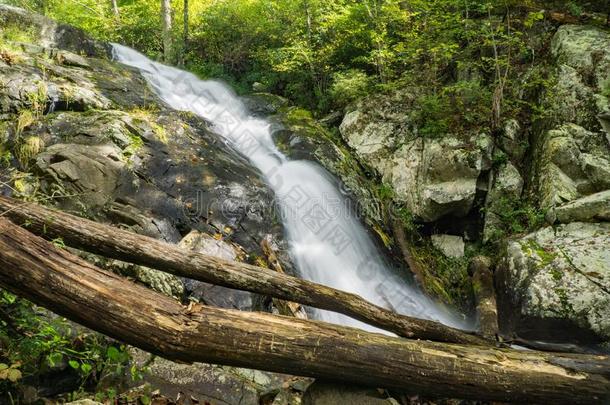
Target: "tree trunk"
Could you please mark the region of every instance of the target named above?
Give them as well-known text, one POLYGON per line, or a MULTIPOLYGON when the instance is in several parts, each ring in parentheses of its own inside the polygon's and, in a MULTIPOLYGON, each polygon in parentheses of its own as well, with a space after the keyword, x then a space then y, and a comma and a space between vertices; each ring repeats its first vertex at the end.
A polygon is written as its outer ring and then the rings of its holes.
POLYGON ((161 0, 161 8, 162 30, 164 60, 166 63, 170 63, 172 58, 172 17, 171 0, 161 0))
POLYGON ((189 0, 184 0, 183 3, 183 41, 182 60, 182 64, 185 65, 186 61, 186 55, 188 51, 189 31, 189 0))
POLYGON ((114 16, 117 18, 120 16, 119 8, 118 7, 117 0, 111 0, 112 8, 114 16))
POLYGON ((366 301, 359 296, 287 275, 250 265, 221 259, 185 250, 163 242, 30 203, 26 203, 0 196, 0 214, 27 225, 28 230, 46 238, 61 238, 69 246, 116 259, 153 268, 180 276, 226 287, 253 292, 347 315, 353 318, 404 337, 449 342, 484 345, 489 345, 490 341, 435 322, 400 315, 366 301))
POLYGON ((172 299, 98 268, 13 224, 8 220, 0 218, 0 285, 11 291, 74 321, 127 343, 172 360, 191 362, 197 361, 258 369, 342 381, 376 387, 392 388, 423 395, 486 400, 580 404, 603 403, 610 399, 610 361, 607 356, 579 356, 528 351, 517 351, 406 340, 324 323, 259 313, 241 312, 198 305, 185 307, 172 299))

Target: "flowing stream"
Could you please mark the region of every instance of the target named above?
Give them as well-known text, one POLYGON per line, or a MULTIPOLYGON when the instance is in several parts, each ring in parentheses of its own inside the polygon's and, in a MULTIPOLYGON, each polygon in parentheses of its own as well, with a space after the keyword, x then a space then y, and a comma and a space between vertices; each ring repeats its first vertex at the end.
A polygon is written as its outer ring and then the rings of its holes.
MULTIPOLYGON (((113 53, 116 60, 139 70, 159 97, 174 109, 191 112, 211 122, 214 130, 230 146, 249 159, 252 165, 261 171, 267 183, 274 191, 289 244, 291 256, 302 278, 356 294, 374 303, 408 315, 435 320, 457 327, 465 327, 462 323, 444 311, 394 272, 357 217, 350 209, 350 198, 342 193, 336 180, 318 164, 308 161, 287 159, 274 144, 268 121, 252 116, 242 102, 231 89, 219 81, 201 80, 190 73, 152 61, 130 48, 114 43, 113 53)), ((316 309, 315 317, 322 320, 377 331, 379 330, 343 315, 316 309)))

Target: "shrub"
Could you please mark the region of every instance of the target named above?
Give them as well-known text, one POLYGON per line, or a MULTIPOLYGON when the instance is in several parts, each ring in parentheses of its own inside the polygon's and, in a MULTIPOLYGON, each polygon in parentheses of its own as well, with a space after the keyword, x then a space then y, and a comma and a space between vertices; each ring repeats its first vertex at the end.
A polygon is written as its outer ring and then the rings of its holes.
POLYGON ((420 96, 417 101, 416 121, 418 124, 420 134, 425 137, 434 137, 441 136, 449 131, 449 112, 451 109, 447 98, 435 94, 420 96))
POLYGON ((330 94, 334 107, 342 108, 367 94, 371 81, 367 74, 359 70, 354 69, 342 72, 338 72, 333 75, 333 83, 330 90, 330 94))

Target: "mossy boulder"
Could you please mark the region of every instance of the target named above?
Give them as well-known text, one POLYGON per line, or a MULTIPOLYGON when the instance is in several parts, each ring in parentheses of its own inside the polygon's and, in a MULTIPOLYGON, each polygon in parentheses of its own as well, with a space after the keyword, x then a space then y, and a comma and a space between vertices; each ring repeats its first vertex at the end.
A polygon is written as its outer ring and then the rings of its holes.
POLYGON ((3 39, 27 39, 27 42, 32 42, 44 47, 56 47, 88 56, 105 57, 109 57, 111 48, 110 45, 92 39, 81 30, 68 25, 60 24, 53 20, 38 14, 32 13, 26 10, 4 4, 0 4, 0 27, 2 27, 0 34, 3 39), (15 37, 11 36, 15 32, 21 32, 20 36, 15 37))
POLYGON ((554 341, 576 341, 584 344, 610 342, 610 250, 610 223, 583 223, 575 222, 571 224, 544 228, 532 234, 509 241, 496 274, 500 304, 500 319, 503 329, 509 334, 514 332, 526 339, 554 341))
POLYGON ((340 127, 341 135, 354 152, 358 160, 369 167, 381 177, 383 183, 391 186, 394 201, 405 206, 417 218, 425 222, 434 222, 445 216, 464 217, 472 210, 477 192, 477 183, 481 174, 490 169, 492 145, 491 137, 485 134, 462 135, 458 136, 450 133, 440 133, 432 137, 418 135, 418 130, 408 113, 413 107, 415 95, 403 91, 394 94, 375 96, 356 105, 353 110, 346 114, 340 127))
POLYGON ((574 124, 567 124, 546 133, 540 154, 539 190, 542 209, 552 209, 561 205, 598 192, 610 189, 610 143, 603 132, 592 132, 574 124))

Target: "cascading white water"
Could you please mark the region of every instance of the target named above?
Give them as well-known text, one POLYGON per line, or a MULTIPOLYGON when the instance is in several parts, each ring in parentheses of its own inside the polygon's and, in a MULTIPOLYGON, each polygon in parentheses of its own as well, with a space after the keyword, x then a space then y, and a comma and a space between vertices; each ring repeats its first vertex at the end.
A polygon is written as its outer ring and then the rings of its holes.
MULTIPOLYGON (((408 285, 392 271, 361 223, 349 208, 349 198, 341 193, 336 181, 319 165, 308 161, 289 161, 275 146, 268 121, 253 117, 233 91, 220 82, 200 79, 190 73, 152 61, 130 48, 114 43, 114 58, 120 62, 139 69, 159 97, 176 110, 189 111, 211 121, 215 132, 259 169, 274 192, 280 209, 292 257, 301 277, 332 287, 357 294, 372 302, 404 314, 435 320, 457 327, 464 326, 438 307, 418 290, 408 285)), ((373 327, 339 314, 325 311, 315 311, 316 317, 323 320, 378 331, 373 327)))

